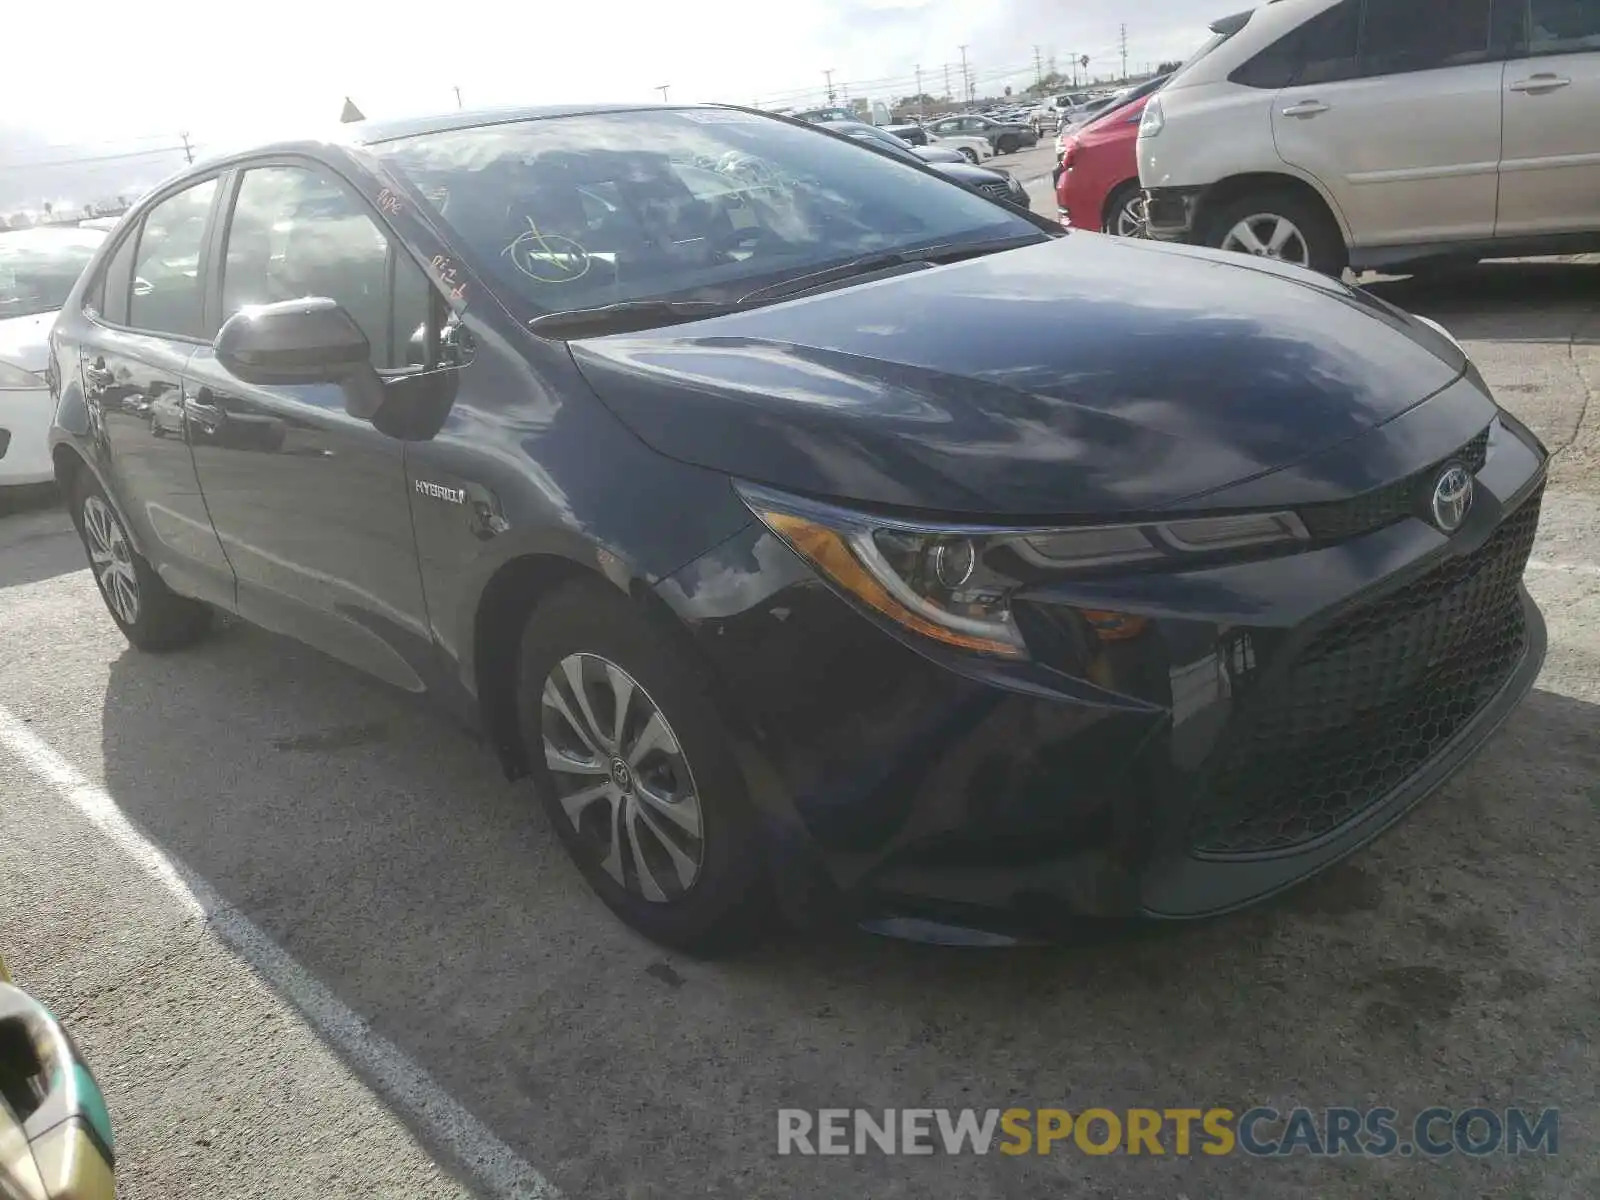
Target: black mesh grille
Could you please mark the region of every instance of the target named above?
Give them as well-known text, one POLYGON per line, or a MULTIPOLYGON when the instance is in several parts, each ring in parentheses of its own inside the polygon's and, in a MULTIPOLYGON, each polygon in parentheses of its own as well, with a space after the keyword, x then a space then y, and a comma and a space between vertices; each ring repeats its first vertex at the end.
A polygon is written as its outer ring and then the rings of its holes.
POLYGON ((1402 480, 1345 501, 1302 507, 1299 514, 1309 533, 1317 540, 1339 540, 1375 530, 1396 522, 1418 511, 1418 498, 1424 488, 1431 486, 1441 467, 1447 462, 1460 461, 1475 475, 1486 463, 1489 432, 1487 428, 1457 452, 1402 480))
POLYGON ((1197 851, 1220 856, 1282 851, 1327 833, 1366 810, 1425 764, 1497 693, 1522 658, 1527 639, 1518 585, 1536 533, 1541 496, 1525 501, 1474 555, 1453 559, 1396 592, 1347 615, 1316 637, 1285 674, 1259 688, 1238 735, 1221 748, 1195 811, 1190 840, 1197 851))
POLYGON ((978 183, 977 189, 987 195, 1003 199, 1009 197, 1011 193, 1009 185, 1002 181, 978 183))

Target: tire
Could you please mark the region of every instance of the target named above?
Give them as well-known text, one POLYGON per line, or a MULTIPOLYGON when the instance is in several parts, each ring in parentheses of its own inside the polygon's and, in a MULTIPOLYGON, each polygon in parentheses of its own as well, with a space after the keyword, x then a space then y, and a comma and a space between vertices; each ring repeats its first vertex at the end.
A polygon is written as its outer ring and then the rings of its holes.
POLYGON ((1018 140, 1012 135, 1004 135, 998 139, 995 145, 995 151, 999 154, 1009 154, 1015 152, 1018 147, 1018 140))
POLYGON ((1148 223, 1142 212, 1143 194, 1137 180, 1126 182, 1113 190, 1106 200, 1103 213, 1102 232, 1117 236, 1141 238, 1148 238, 1148 223), (1137 216, 1130 209, 1135 202, 1140 206, 1137 216))
POLYGON ((90 568, 111 617, 133 646, 144 651, 161 652, 180 648, 196 642, 208 630, 213 612, 206 604, 173 593, 134 547, 122 520, 91 472, 85 467, 78 472, 72 491, 72 515, 89 559, 90 568))
POLYGON ((1336 223, 1321 204, 1290 191, 1270 190, 1245 195, 1218 207, 1203 218, 1202 243, 1213 248, 1243 250, 1234 232, 1247 222, 1254 227, 1257 244, 1268 245, 1267 231, 1282 228, 1271 223, 1287 221, 1295 231, 1284 246, 1282 253, 1260 255, 1307 266, 1320 273, 1337 277, 1341 275, 1348 257, 1342 236, 1336 223))
POLYGON ((959 152, 965 157, 967 161, 973 165, 978 165, 980 161, 978 153, 969 147, 960 147, 959 152))
POLYGON ((769 908, 769 895, 752 813, 726 722, 715 706, 706 670, 689 649, 609 585, 579 582, 561 588, 531 611, 522 634, 518 667, 518 725, 537 792, 560 839, 591 887, 623 922, 657 943, 708 957, 745 947, 762 931, 769 908), (621 672, 628 688, 622 738, 612 737, 619 691, 613 670, 621 672), (651 795, 682 797, 675 804, 645 803, 651 795), (665 736, 648 737, 657 715, 664 722, 665 736), (649 740, 656 748, 634 758, 638 746, 649 740), (589 705, 576 704, 575 677, 589 705), (546 703, 547 688, 555 689, 557 703, 546 703), (578 735, 578 725, 589 725, 587 738, 578 735), (574 770, 552 769, 563 760, 574 770), (694 866, 686 881, 684 861, 694 866))

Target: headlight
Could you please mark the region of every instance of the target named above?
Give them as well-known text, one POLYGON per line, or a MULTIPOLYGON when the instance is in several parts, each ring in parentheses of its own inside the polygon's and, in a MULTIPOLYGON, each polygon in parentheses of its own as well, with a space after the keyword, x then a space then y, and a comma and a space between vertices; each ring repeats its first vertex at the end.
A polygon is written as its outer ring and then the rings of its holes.
POLYGON ((41 376, 34 374, 14 365, 0 362, 0 390, 29 390, 47 387, 47 381, 41 376))
POLYGON ((1158 135, 1164 127, 1164 115, 1159 97, 1153 97, 1146 106, 1140 124, 1138 135, 1139 139, 1152 138, 1158 135))
POLYGON ((1011 596, 1020 587, 1070 573, 1131 564, 1176 563, 1193 556, 1246 548, 1281 547, 1309 539, 1304 527, 1293 513, 1257 513, 1181 519, 1160 523, 1086 526, 1069 528, 1012 528, 907 522, 789 496, 753 485, 739 484, 738 492, 757 517, 835 586, 871 610, 910 631, 952 647, 1007 658, 1026 658, 1028 652, 1011 613, 1011 596))

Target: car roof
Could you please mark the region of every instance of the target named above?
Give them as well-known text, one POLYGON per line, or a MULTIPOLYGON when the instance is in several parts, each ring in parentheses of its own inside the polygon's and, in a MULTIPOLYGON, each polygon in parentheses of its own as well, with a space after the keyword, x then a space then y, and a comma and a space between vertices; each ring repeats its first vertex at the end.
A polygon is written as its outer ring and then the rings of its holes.
POLYGON ((606 104, 526 106, 513 106, 464 110, 411 117, 368 120, 350 123, 346 137, 358 145, 369 145, 419 135, 525 121, 628 112, 674 111, 721 106, 673 104, 612 103, 606 104))

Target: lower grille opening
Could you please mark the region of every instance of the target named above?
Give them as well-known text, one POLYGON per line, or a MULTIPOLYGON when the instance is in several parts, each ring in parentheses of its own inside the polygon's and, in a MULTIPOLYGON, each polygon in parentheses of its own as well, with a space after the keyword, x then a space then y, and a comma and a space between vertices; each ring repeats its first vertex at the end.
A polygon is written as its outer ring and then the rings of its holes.
POLYGON ((1362 814, 1426 764, 1497 694, 1521 661, 1528 644, 1519 586, 1537 527, 1541 496, 1527 500, 1475 554, 1449 561, 1418 580, 1343 617, 1316 637, 1285 673, 1257 690, 1236 734, 1219 750, 1196 806, 1189 837, 1194 851, 1211 856, 1252 855, 1285 851, 1321 837, 1362 814))

